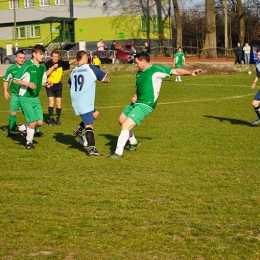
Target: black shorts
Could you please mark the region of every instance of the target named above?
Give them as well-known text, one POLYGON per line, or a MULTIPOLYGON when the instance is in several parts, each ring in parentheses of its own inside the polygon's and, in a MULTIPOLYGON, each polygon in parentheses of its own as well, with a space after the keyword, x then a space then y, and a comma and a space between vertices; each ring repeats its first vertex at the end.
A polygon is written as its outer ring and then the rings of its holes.
POLYGON ((52 87, 48 88, 46 88, 46 92, 48 97, 56 97, 54 98, 60 97, 61 99, 62 95, 62 89, 63 85, 61 81, 60 83, 55 84, 54 83, 52 87))

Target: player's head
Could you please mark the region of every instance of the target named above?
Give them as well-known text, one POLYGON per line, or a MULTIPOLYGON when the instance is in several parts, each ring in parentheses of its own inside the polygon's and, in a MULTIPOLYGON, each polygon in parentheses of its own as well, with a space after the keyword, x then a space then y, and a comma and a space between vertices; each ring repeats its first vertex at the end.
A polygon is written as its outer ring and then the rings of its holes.
POLYGON ((178 47, 178 52, 182 52, 182 47, 178 47))
POLYGON ((25 54, 23 50, 20 50, 16 52, 15 55, 15 59, 16 63, 20 66, 24 64, 25 62, 25 54))
POLYGON ((259 47, 256 51, 258 59, 259 61, 260 59, 260 49, 259 47))
POLYGON ((87 64, 88 62, 88 56, 86 52, 84 51, 78 51, 76 55, 76 59, 78 63, 78 65, 87 64))
POLYGON ((143 51, 141 52, 140 52, 135 55, 135 59, 136 65, 138 69, 138 70, 142 71, 148 66, 149 66, 150 61, 150 57, 149 54, 143 51))
POLYGON ((60 54, 58 50, 53 50, 51 53, 51 58, 53 63, 58 63, 60 54))
POLYGON ((39 44, 38 44, 34 46, 32 50, 32 56, 33 56, 32 58, 34 62, 34 63, 38 64, 38 63, 42 62, 45 55, 45 49, 43 45, 39 44))

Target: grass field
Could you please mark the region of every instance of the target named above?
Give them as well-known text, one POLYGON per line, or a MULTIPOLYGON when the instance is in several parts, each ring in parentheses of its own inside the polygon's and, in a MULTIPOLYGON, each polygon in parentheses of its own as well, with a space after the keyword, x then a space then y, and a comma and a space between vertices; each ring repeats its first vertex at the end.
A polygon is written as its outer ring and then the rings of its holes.
MULTIPOLYGON (((251 127, 249 123, 257 118, 250 104, 257 90, 250 90, 254 75, 242 74, 206 74, 195 77, 182 77, 183 83, 176 83, 174 77, 164 80, 157 108, 154 113, 143 121, 140 128, 135 128, 135 134, 141 145, 135 153, 125 151, 123 160, 116 160, 86 156, 86 148, 80 146, 72 131, 82 119, 75 116, 71 106, 69 91, 66 87, 68 75, 64 76, 63 108, 61 120, 62 126, 49 127, 46 123, 41 129, 46 135, 42 138, 35 138, 35 151, 26 151, 23 139, 18 135, 13 139, 6 138, 9 104, 1 94, 0 125, 0 154, 1 158, 0 171, 1 184, 0 203, 0 260, 58 259, 71 260, 147 260, 157 259, 164 260, 194 259, 201 260, 215 259, 242 260, 260 259, 260 240, 259 137, 260 127, 251 127)), ((125 70, 110 72, 110 84, 97 83, 96 106, 101 114, 94 124, 97 149, 106 156, 114 150, 120 130, 117 119, 122 110, 128 103, 134 92, 135 73, 125 70)), ((40 94, 46 119, 48 102, 44 88, 40 94)), ((18 123, 24 122, 23 116, 19 112, 18 123)))

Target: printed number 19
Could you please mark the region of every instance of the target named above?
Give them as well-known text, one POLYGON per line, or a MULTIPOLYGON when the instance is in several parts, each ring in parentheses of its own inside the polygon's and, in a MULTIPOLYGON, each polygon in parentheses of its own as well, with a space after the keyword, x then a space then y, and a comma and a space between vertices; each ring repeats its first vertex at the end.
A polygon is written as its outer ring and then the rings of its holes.
POLYGON ((79 91, 81 91, 84 84, 84 77, 81 73, 80 75, 75 75, 74 78, 75 91, 76 93, 79 85, 79 91))

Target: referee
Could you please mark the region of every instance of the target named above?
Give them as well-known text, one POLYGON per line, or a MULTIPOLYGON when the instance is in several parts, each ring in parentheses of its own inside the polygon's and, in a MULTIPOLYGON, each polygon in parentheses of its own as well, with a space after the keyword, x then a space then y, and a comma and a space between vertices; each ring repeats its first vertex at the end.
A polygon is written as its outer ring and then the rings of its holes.
POLYGON ((63 74, 63 71, 68 70, 70 69, 70 65, 75 62, 76 62, 76 58, 68 61, 64 61, 60 59, 59 51, 54 49, 51 53, 51 59, 45 63, 46 68, 47 72, 47 77, 48 77, 47 81, 53 83, 53 86, 49 88, 46 88, 46 91, 49 101, 48 113, 49 117, 49 123, 48 121, 49 126, 61 125, 60 119, 62 107, 61 103, 62 95, 62 89, 63 85, 61 81, 61 78, 63 74), (56 122, 53 117, 54 107, 54 99, 56 99, 56 122))

